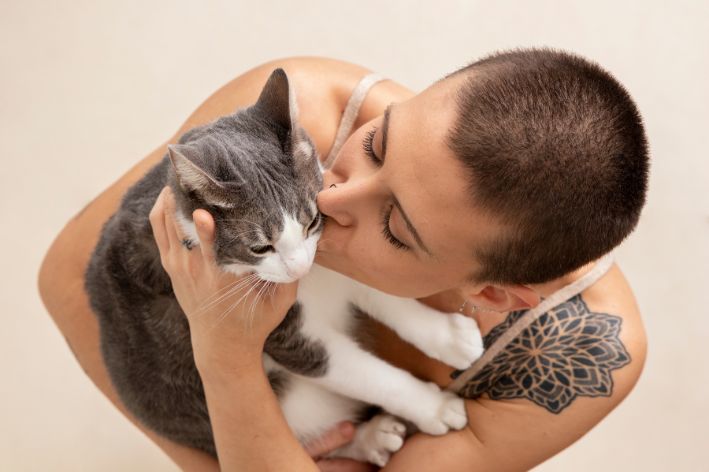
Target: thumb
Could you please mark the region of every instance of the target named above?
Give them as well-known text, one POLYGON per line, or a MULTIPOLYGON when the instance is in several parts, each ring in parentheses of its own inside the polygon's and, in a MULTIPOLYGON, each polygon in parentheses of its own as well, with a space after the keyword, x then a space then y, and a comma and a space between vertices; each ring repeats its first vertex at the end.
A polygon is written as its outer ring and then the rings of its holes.
POLYGON ((214 220, 210 214, 204 209, 196 209, 192 215, 193 219, 200 242, 201 250, 204 258, 210 262, 214 263, 215 259, 214 249, 215 225, 214 220))
POLYGON ((306 452, 312 457, 317 457, 325 455, 348 443, 353 439, 355 432, 355 428, 353 424, 349 422, 341 422, 335 427, 331 429, 321 436, 305 445, 306 452))

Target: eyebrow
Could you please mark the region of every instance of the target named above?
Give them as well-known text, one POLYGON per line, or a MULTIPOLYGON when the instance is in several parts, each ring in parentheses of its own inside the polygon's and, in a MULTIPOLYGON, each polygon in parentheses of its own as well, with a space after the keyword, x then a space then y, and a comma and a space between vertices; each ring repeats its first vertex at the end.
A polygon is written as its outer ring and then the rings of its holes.
MULTIPOLYGON (((420 248, 431 257, 433 257, 432 253, 425 244, 403 209, 400 203, 394 194, 392 194, 393 203, 399 211, 405 222, 407 228, 420 248)), ((385 110, 381 130, 382 128, 382 153, 381 160, 383 165, 386 158, 386 154, 388 138, 388 133, 391 110, 394 103, 390 103, 385 110)))

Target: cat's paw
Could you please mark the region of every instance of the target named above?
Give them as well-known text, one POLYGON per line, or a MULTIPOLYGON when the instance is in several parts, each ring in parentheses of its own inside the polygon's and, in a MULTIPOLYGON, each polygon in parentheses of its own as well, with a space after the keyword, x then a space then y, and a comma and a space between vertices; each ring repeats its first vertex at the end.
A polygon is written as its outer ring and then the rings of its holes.
POLYGON ((438 336, 435 336, 435 339, 429 347, 428 355, 437 359, 448 365, 462 370, 468 368, 476 360, 481 356, 484 350, 483 339, 477 324, 474 320, 459 313, 453 313, 445 315, 445 332, 438 336))
POLYGON ((423 432, 433 435, 441 435, 447 433, 450 429, 459 430, 466 426, 467 422, 467 418, 464 401, 463 399, 450 392, 442 391, 434 384, 429 384, 430 390, 436 390, 437 402, 431 410, 428 416, 414 420, 419 429, 423 432))
POLYGON ((385 466, 393 453, 399 450, 403 444, 406 431, 406 426, 392 416, 387 414, 382 414, 376 416, 369 421, 358 428, 357 438, 360 442, 360 446, 366 460, 381 467, 385 466))

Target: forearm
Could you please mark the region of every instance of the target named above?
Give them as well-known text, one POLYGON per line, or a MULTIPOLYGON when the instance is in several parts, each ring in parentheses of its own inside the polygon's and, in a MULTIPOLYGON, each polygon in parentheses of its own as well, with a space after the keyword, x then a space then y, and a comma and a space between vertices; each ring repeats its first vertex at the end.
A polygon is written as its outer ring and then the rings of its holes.
POLYGON ((243 471, 247 470, 270 471, 296 470, 300 471, 319 470, 315 464, 292 434, 281 412, 277 399, 270 386, 259 359, 251 365, 232 369, 200 368, 203 382, 221 470, 226 471, 243 471))

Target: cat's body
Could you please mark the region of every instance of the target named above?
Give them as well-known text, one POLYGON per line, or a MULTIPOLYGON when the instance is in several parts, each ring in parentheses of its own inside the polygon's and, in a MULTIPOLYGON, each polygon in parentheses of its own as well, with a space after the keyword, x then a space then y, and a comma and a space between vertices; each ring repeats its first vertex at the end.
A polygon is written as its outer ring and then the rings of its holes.
MULTIPOLYGON (((239 274, 255 270, 265 281, 284 282, 297 279, 311 269, 299 282, 298 301, 265 343, 264 366, 290 426, 301 441, 312 440, 341 420, 361 420, 371 404, 412 422, 420 429, 435 435, 467 424, 462 400, 387 363, 362 349, 355 339, 359 312, 365 312, 387 325, 429 355, 459 368, 465 367, 482 353, 482 341, 474 321, 459 314, 441 314, 413 300, 391 296, 324 268, 311 265, 323 221, 315 206, 315 196, 321 187, 321 170, 312 143, 296 124, 293 94, 282 71, 275 71, 255 106, 186 133, 168 155, 125 194, 120 210, 107 221, 86 273, 86 286, 92 306, 99 319, 102 353, 113 382, 124 404, 149 427, 172 440, 216 455, 201 379, 193 361, 188 322, 174 296, 168 274, 164 272, 147 217, 163 185, 171 185, 178 201, 178 218, 187 236, 198 242, 190 215, 195 208, 207 208, 216 222, 215 246, 218 263, 226 270, 239 274)), ((338 451, 339 455, 383 464, 401 444, 402 424, 381 415, 359 429, 355 442, 338 451)), ((228 316, 240 316, 239 310, 228 316)))

